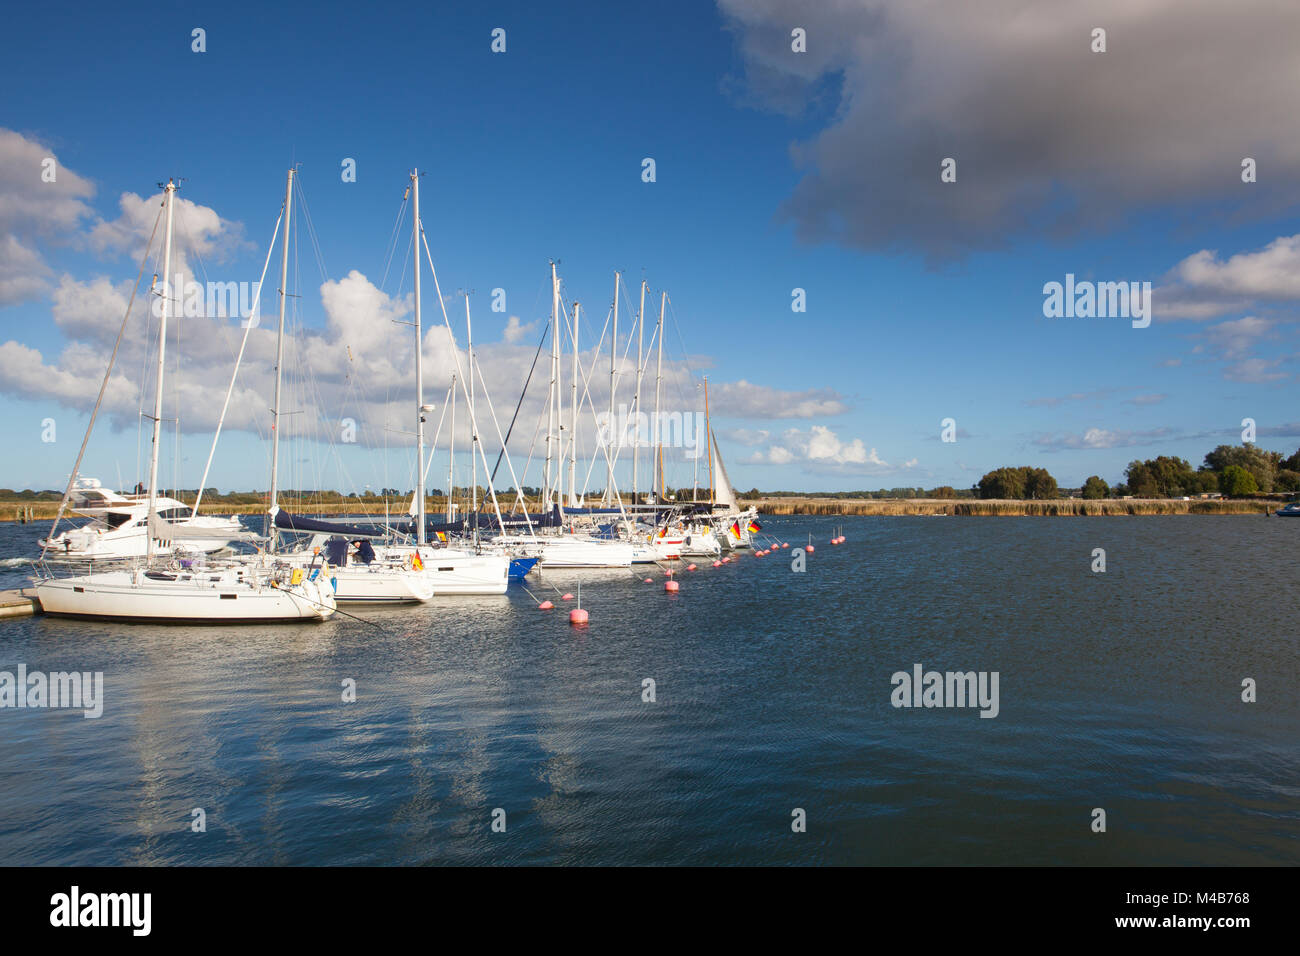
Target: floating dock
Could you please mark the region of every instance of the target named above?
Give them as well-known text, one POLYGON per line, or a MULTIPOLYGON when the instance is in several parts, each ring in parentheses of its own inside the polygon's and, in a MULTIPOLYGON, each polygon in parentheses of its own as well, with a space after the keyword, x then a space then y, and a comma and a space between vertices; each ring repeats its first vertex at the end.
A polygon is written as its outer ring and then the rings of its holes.
POLYGON ((20 617, 41 613, 41 607, 37 598, 25 589, 0 591, 0 618, 20 617))

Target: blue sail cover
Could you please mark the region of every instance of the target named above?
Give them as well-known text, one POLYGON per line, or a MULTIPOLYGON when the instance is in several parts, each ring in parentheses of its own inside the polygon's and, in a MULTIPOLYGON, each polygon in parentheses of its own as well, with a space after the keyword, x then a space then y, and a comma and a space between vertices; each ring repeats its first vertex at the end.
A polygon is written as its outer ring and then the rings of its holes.
MULTIPOLYGON (((469 533, 476 525, 480 531, 494 531, 499 527, 495 513, 480 512, 468 514, 453 522, 448 522, 431 517, 426 517, 426 534, 444 533, 450 535, 459 535, 469 533)), ((508 529, 525 529, 531 524, 532 528, 558 527, 561 523, 560 508, 556 505, 550 513, 525 514, 519 513, 502 513, 501 524, 508 529)), ((416 530, 416 523, 411 521, 393 524, 391 528, 399 534, 412 535, 416 530)))
POLYGON ((276 528, 286 531, 317 534, 331 534, 349 538, 381 537, 384 532, 373 528, 369 529, 353 525, 326 521, 311 517, 291 514, 283 510, 277 510, 274 523, 276 528))

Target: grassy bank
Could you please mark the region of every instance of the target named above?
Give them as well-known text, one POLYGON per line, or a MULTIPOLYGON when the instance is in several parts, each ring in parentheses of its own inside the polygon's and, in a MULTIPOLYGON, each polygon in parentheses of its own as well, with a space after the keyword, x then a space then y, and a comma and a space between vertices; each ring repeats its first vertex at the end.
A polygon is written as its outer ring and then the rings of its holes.
POLYGON ((1208 514, 1261 514, 1279 508, 1278 502, 1258 499, 1225 500, 1123 499, 1061 499, 1034 501, 979 499, 833 499, 793 497, 758 498, 748 503, 755 504, 761 513, 775 515, 822 515, 911 516, 940 514, 962 516, 1098 516, 1208 514))

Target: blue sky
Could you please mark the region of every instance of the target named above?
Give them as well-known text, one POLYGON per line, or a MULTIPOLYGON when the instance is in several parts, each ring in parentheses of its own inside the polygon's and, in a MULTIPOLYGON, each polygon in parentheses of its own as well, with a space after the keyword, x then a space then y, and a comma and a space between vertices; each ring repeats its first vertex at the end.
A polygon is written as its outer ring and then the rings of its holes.
MULTIPOLYGON (((1089 23, 1065 6, 1022 48, 1013 5, 844 4, 810 16, 788 2, 743 5, 480 4, 449 9, 341 4, 291 10, 239 3, 86 8, 59 18, 31 6, 13 9, 0 48, 6 97, 0 125, 8 133, 0 221, 10 239, 0 254, 0 388, 5 396, 0 487, 58 487, 70 469, 121 312, 72 294, 104 276, 115 288, 134 279, 142 247, 118 204, 123 193, 153 200, 159 179, 184 177, 181 196, 220 218, 192 263, 197 279, 257 279, 284 189, 284 170, 295 162, 325 269, 296 229, 295 314, 313 344, 291 371, 312 378, 320 420, 360 416, 362 443, 329 448, 307 427, 291 449, 291 484, 410 487, 409 448, 373 407, 356 413, 352 404, 398 402, 378 354, 355 358, 354 378, 322 368, 350 345, 320 290, 357 272, 395 302, 411 290, 402 243, 383 283, 390 236, 411 166, 422 168, 423 218, 444 293, 474 289, 475 335, 499 414, 508 418, 549 306, 548 259, 559 259, 566 299, 584 302, 583 350, 593 349, 621 269, 633 304, 640 277, 671 295, 674 324, 665 341, 674 369, 708 375, 719 440, 736 486, 811 490, 969 484, 1003 464, 1040 464, 1069 486, 1094 473, 1116 482, 1129 459, 1174 453, 1197 463, 1214 444, 1240 441, 1242 418, 1255 419, 1263 446, 1292 452, 1300 441, 1296 399, 1292 219, 1300 173, 1296 135, 1279 128, 1292 14, 1267 10, 1249 31, 1224 36, 1212 5, 1192 4, 1178 31, 1166 30, 1160 5, 1097 3, 1091 18, 1114 23, 1106 53, 1089 51, 1089 23), (1043 316, 1043 285, 1069 274, 1098 281, 1151 281, 1157 320, 1140 330, 1123 318, 1054 319, 1043 316), (1245 86, 1246 108, 1228 92, 1208 97, 1181 77, 1188 46, 1215 39, 1222 55, 1202 57, 1206 88, 1245 86), (63 181, 50 189, 31 158, 55 156, 63 181), (940 160, 957 157, 957 182, 940 183, 940 160), (1259 182, 1241 183, 1243 156, 1258 160, 1259 182), (789 50, 792 28, 807 30, 807 53, 789 50), (488 311, 493 288, 507 290, 507 312, 488 311), (956 419, 958 441, 939 441, 942 419, 956 419), (342 159, 356 159, 357 182, 341 182, 342 159), (206 53, 191 52, 192 28, 206 30, 206 53), (792 289, 806 290, 807 312, 791 312, 792 289), (506 29, 506 53, 489 50, 495 27, 506 29), (642 182, 642 158, 655 158, 656 182, 642 182), (45 418, 57 422, 57 441, 41 441, 45 418), (960 29, 971 6, 989 16, 960 29), (527 331, 503 341, 510 317, 527 331)), ((181 326, 182 444, 179 485, 197 484, 239 328, 234 318, 220 342, 203 325, 181 326)), ((251 399, 231 418, 209 483, 227 489, 266 486, 266 417, 251 399)), ((140 472, 135 416, 142 353, 132 353, 134 397, 124 398, 93 440, 83 472, 130 484, 140 472)), ((691 409, 690 379, 677 378, 671 401, 691 409)), ((441 317, 426 273, 425 324, 441 317)), ((689 481, 689 465, 675 460, 670 484, 689 481)), ((440 405, 446 386, 434 368, 430 398, 440 405)))

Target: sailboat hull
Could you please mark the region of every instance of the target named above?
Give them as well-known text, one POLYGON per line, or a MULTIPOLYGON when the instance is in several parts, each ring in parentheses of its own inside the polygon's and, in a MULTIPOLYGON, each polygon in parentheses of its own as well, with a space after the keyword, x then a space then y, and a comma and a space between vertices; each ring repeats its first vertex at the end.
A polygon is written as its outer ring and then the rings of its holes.
POLYGON ((293 587, 253 586, 224 579, 204 581, 186 580, 156 581, 131 571, 41 581, 33 589, 44 613, 52 616, 160 624, 219 624, 321 621, 334 613, 335 603, 328 584, 306 581, 293 587))

